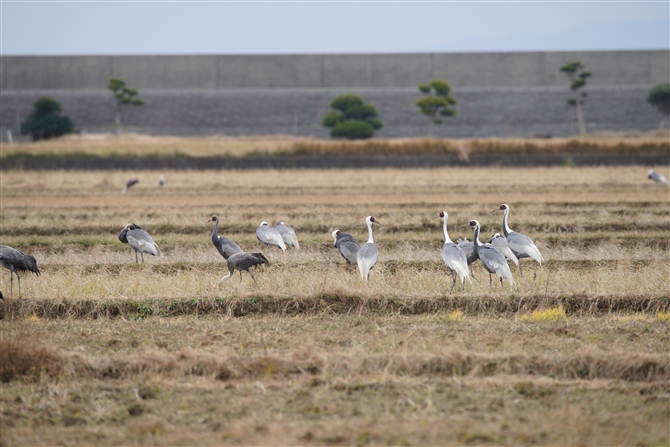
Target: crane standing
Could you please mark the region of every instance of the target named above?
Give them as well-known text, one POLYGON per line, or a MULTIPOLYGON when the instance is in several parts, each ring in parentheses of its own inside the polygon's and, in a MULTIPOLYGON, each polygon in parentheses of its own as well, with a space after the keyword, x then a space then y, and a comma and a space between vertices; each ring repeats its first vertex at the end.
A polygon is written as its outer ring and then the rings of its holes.
POLYGON ((231 255, 237 253, 242 252, 242 250, 238 244, 227 238, 218 235, 219 218, 215 215, 211 215, 213 216, 206 222, 214 222, 211 238, 213 244, 221 255, 227 260, 231 255))
POLYGON ((157 257, 161 257, 161 253, 158 247, 149 234, 140 227, 134 223, 130 223, 119 233, 118 238, 121 242, 129 244, 135 252, 136 258, 136 263, 138 263, 138 258, 137 253, 139 252, 142 258, 142 262, 144 264, 143 253, 147 253, 157 257))
POLYGON ((11 247, 4 245, 0 245, 0 265, 10 271, 10 298, 13 293, 13 275, 16 275, 18 283, 19 293, 19 298, 21 298, 20 277, 18 271, 29 271, 35 273, 38 277, 40 274, 36 260, 32 255, 29 255, 11 247))
MULTIPOLYGON (((544 260, 539 250, 531 238, 510 229, 507 222, 510 209, 509 205, 505 204, 501 204, 499 209, 491 211, 495 212, 500 210, 504 212, 502 224, 502 229, 510 248, 514 254, 519 260, 526 257, 529 257, 541 264, 544 260)), ((520 261, 518 265, 520 274, 522 274, 522 267, 520 261)))
POLYGON ((512 275, 504 255, 492 246, 487 244, 482 244, 479 239, 480 225, 477 220, 471 220, 470 225, 474 230, 474 244, 477 255, 483 266, 489 273, 491 288, 492 286, 492 274, 495 273, 500 277, 501 286, 504 285, 502 281, 504 277, 511 285, 514 285, 512 275))
POLYGON ((357 262, 361 276, 368 282, 371 269, 375 266, 378 259, 378 250, 374 243, 374 239, 372 227, 373 222, 378 224, 373 216, 368 216, 366 219, 366 223, 368 228, 369 236, 368 242, 360 248, 357 254, 357 262))

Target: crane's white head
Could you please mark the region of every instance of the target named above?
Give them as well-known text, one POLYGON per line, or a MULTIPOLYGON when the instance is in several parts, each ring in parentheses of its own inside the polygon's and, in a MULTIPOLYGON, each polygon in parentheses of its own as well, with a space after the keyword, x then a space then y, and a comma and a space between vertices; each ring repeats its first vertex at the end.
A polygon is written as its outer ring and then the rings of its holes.
POLYGON ((655 170, 651 169, 650 170, 648 173, 648 178, 651 178, 654 173, 654 171, 655 170))
POLYGON ((471 226, 469 227, 475 228, 473 229, 479 228, 480 225, 478 221, 476 220, 471 220, 469 225, 471 226))
POLYGON ((504 211, 509 210, 509 206, 506 204, 501 204, 498 208, 490 212, 493 213, 499 211, 504 211))
POLYGON ((282 220, 280 223, 281 225, 285 225, 285 224, 282 220))
POLYGON ((258 226, 260 227, 266 225, 268 225, 268 223, 264 221, 265 222, 263 222, 258 226))
POLYGON ((498 233, 496 233, 491 237, 494 238, 499 238, 502 236, 498 233))
POLYGON ((447 219, 448 217, 448 213, 445 211, 441 211, 439 215, 440 218, 447 219))
POLYGON ((368 225, 372 225, 373 223, 377 223, 375 224, 380 225, 375 219, 373 216, 369 216, 366 218, 366 222, 368 225))
POLYGON ((341 231, 336 229, 332 232, 332 236, 336 244, 337 240, 337 236, 338 236, 340 232, 341 231))

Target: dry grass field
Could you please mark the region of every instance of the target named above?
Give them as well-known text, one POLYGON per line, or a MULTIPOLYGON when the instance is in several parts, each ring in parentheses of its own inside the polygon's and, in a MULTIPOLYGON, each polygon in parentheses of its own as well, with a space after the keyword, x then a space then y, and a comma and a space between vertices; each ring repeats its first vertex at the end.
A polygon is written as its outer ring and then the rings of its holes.
POLYGON ((1 242, 35 255, 43 275, 22 274, 22 300, 9 297, 9 271, 0 269, 0 288, 7 298, 0 305, 0 445, 668 445, 670 438, 670 217, 669 190, 646 179, 647 167, 501 169, 447 168, 421 170, 230 171, 164 172, 168 184, 159 189, 157 172, 1 172, 1 242), (473 237, 467 222, 478 219, 487 238, 501 229, 502 213, 490 213, 502 203, 511 205, 510 226, 534 239, 547 261, 541 267, 525 258, 523 277, 513 266, 514 287, 494 281, 493 289, 482 267, 475 264, 473 282, 450 293, 451 279, 440 256, 442 237, 439 211, 448 210, 450 238, 473 237), (338 254, 330 234, 336 228, 353 233, 360 243, 368 239, 364 219, 371 214, 382 224, 374 231, 380 255, 368 285, 338 254), (212 213, 221 218, 220 233, 238 242, 245 251, 263 251, 271 265, 253 270, 257 286, 246 273, 219 284, 227 269, 210 241, 212 213), (137 222, 153 236, 164 255, 135 265, 132 249, 116 239, 127 222, 137 222), (262 220, 294 226, 302 249, 284 252, 258 243, 254 231, 262 220), (126 179, 141 179, 127 194, 120 194, 126 179))

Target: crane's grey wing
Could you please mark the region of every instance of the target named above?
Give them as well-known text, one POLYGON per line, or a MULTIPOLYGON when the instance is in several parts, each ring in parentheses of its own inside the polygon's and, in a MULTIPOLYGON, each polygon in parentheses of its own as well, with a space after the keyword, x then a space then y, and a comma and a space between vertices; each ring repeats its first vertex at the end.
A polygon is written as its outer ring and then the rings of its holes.
POLYGON ((460 247, 452 243, 443 244, 442 255, 443 260, 448 267, 453 270, 462 278, 468 277, 468 271, 469 273, 467 259, 465 253, 460 247))
POLYGON ((290 227, 284 224, 279 224, 273 228, 277 230, 285 244, 292 246, 299 249, 299 245, 295 231, 290 227))
POLYGON ((538 249, 532 240, 528 237, 522 234, 512 231, 506 237, 508 245, 516 257, 520 259, 524 257, 529 257, 542 264, 544 260, 538 249))
POLYGON ((491 246, 483 246, 479 248, 479 258, 486 270, 491 273, 495 273, 504 278, 512 285, 513 281, 511 272, 503 254, 491 246))
POLYGON ((458 243, 457 246, 462 249, 465 254, 468 264, 471 264, 478 259, 477 252, 476 254, 474 243, 466 240, 465 240, 458 243))
POLYGON ((157 245, 146 231, 142 230, 130 230, 125 234, 129 244, 136 250, 140 252, 145 253, 151 254, 158 257, 161 255, 160 251, 157 245))
POLYGON ((518 259, 510 248, 506 238, 504 237, 500 237, 496 238, 492 238, 490 241, 491 245, 499 251, 508 259, 515 263, 518 267, 518 259))
POLYGON ((37 266, 36 259, 31 255, 26 254, 12 247, 4 245, 0 245, 0 265, 10 270, 17 271, 30 271, 39 276, 40 272, 37 266))
POLYGON ((351 240, 338 240, 338 244, 337 247, 342 257, 349 263, 355 265, 357 264, 357 257, 360 247, 355 241, 351 240))
POLYGON ((649 176, 653 181, 667 185, 668 185, 668 180, 663 175, 659 173, 654 171, 655 172, 650 173, 649 176))
POLYGON ((269 264, 268 260, 264 256, 262 253, 252 253, 241 252, 233 254, 229 257, 227 262, 229 269, 233 268, 239 270, 247 270, 251 267, 261 264, 269 264))
POLYGON ((286 246, 280 233, 273 227, 264 225, 258 227, 256 231, 257 238, 262 242, 266 244, 279 246, 284 252, 286 250, 286 246))
POLYGON ((233 254, 242 252, 242 250, 238 244, 227 238, 218 235, 216 240, 215 245, 220 254, 227 260, 233 254))

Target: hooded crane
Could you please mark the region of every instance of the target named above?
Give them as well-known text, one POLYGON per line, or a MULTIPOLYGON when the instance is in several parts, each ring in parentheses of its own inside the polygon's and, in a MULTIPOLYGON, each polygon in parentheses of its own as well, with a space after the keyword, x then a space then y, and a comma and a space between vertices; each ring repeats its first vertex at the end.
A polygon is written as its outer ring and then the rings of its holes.
POLYGON ((360 248, 357 254, 357 262, 361 276, 367 283, 369 280, 369 274, 371 270, 375 265, 378 259, 378 250, 374 243, 374 239, 372 227, 372 223, 377 223, 373 216, 368 216, 366 219, 366 223, 368 228, 369 236, 367 243, 360 248))
POLYGON ((35 258, 16 249, 5 245, 0 245, 0 265, 10 271, 10 298, 13 293, 13 276, 16 275, 18 283, 19 293, 19 298, 21 298, 20 280, 19 271, 29 271, 35 273, 38 277, 40 274, 35 258))
POLYGON ((334 230, 332 234, 334 241, 334 245, 338 250, 341 255, 349 265, 357 265, 357 255, 360 248, 359 244, 358 244, 350 233, 342 232, 339 230, 334 230))
POLYGON ((134 179, 130 179, 126 182, 126 186, 121 190, 122 194, 124 194, 133 186, 138 183, 139 183, 139 180, 136 178, 132 178, 134 179))
POLYGON ((657 183, 659 183, 663 184, 667 186, 669 184, 668 181, 665 176, 664 177, 661 173, 655 172, 652 168, 648 173, 647 177, 653 181, 657 183))
POLYGON ((134 223, 130 223, 118 234, 118 239, 123 243, 127 243, 132 247, 135 252, 136 258, 136 263, 138 263, 138 258, 137 253, 139 252, 142 258, 142 262, 144 264, 143 253, 147 253, 157 257, 161 256, 160 250, 149 234, 134 223))
POLYGON ((256 231, 256 235, 259 240, 263 243, 267 245, 274 245, 279 247, 282 251, 286 251, 286 246, 284 241, 281 235, 277 229, 268 225, 267 222, 262 222, 256 231))
POLYGON ((227 238, 218 235, 219 218, 214 214, 207 222, 214 222, 211 239, 213 244, 221 255, 227 260, 232 254, 243 252, 242 251, 238 244, 227 238))
POLYGON ((518 258, 514 254, 510 248, 506 238, 502 237, 499 233, 496 233, 485 243, 490 244, 504 255, 506 259, 511 260, 517 267, 519 264, 518 258))
POLYGON ((262 253, 252 253, 240 252, 231 255, 227 260, 227 265, 229 270, 229 274, 222 278, 221 283, 225 283, 233 274, 236 269, 240 272, 240 282, 242 279, 242 271, 247 271, 253 279, 255 284, 258 285, 249 268, 261 264, 265 264, 269 265, 269 262, 262 253))
MULTIPOLYGON (((522 234, 516 232, 510 229, 507 222, 510 209, 509 205, 505 204, 501 204, 498 210, 491 211, 494 212, 501 210, 505 212, 504 213, 502 224, 502 229, 508 244, 513 253, 519 260, 526 257, 529 257, 541 264, 544 260, 538 249, 532 239, 522 234)), ((522 267, 520 262, 518 265, 520 274, 522 274, 522 267)))
POLYGON ((474 229, 474 238, 475 250, 484 268, 489 272, 490 278, 490 284, 492 288, 492 274, 495 273, 500 277, 501 285, 502 286, 502 279, 504 278, 512 285, 514 284, 511 272, 504 256, 504 255, 492 246, 487 244, 482 244, 479 239, 480 225, 478 221, 472 220, 469 225, 474 229))
POLYGON ((464 251, 451 241, 448 234, 447 227, 448 213, 445 211, 441 211, 439 215, 443 220, 443 226, 444 244, 441 251, 442 257, 445 263, 450 270, 453 282, 451 290, 456 286, 456 274, 460 277, 463 286, 465 278, 466 278, 470 281, 468 265, 466 255, 464 251))
POLYGON ((274 227, 280 234, 286 246, 292 246, 298 249, 300 248, 295 231, 291 227, 287 225, 283 222, 279 222, 281 223, 274 227))
POLYGON ((463 250, 466 256, 467 263, 471 270, 470 275, 476 279, 473 271, 471 266, 478 258, 474 248, 474 243, 469 241, 467 239, 462 239, 458 238, 457 241, 457 246, 463 250))

